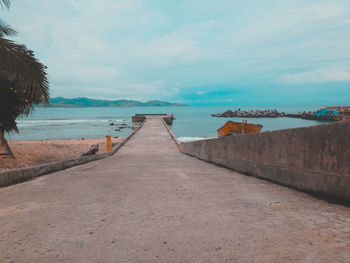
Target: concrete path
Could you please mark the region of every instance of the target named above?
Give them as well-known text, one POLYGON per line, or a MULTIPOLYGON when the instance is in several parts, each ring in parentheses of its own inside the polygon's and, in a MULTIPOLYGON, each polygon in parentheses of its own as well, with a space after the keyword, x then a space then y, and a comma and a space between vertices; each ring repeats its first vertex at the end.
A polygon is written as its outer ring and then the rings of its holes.
POLYGON ((328 203, 299 192, 206 163, 179 153, 176 147, 159 119, 150 119, 138 133, 113 157, 42 177, 32 181, 0 189, 0 263, 21 262, 31 263, 58 262, 91 262, 95 263, 150 262, 335 262, 350 262, 350 208, 328 203))

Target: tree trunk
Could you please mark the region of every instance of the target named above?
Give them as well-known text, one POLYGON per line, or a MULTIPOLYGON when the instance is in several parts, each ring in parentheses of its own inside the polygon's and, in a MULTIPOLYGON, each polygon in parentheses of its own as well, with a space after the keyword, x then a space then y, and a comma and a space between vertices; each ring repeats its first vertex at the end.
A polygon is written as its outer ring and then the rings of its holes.
POLYGON ((1 145, 3 145, 5 149, 6 153, 9 157, 14 159, 15 157, 8 144, 6 139, 5 139, 4 135, 2 131, 0 131, 0 141, 1 145))

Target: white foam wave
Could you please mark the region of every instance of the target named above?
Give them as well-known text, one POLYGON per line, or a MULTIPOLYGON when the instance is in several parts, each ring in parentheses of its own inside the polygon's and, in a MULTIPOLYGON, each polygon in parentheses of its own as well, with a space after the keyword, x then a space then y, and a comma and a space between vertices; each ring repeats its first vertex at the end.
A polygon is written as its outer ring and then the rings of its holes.
POLYGON ((36 126, 45 126, 62 125, 62 126, 66 125, 86 123, 87 124, 99 124, 111 122, 123 122, 123 120, 116 120, 98 119, 94 119, 90 120, 85 119, 81 120, 18 120, 17 122, 17 126, 21 127, 36 126))
POLYGON ((196 141, 210 139, 212 138, 200 137, 178 137, 177 139, 181 142, 187 142, 196 141))

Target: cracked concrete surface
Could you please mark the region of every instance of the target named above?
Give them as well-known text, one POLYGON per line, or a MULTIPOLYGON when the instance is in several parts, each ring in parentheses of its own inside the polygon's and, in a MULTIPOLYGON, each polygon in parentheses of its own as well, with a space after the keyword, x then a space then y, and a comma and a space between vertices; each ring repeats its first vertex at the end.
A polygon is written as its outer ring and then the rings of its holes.
POLYGON ((13 262, 85 262, 102 263, 145 262, 350 262, 350 208, 329 203, 296 191, 204 162, 180 153, 159 118, 150 118, 137 134, 115 155, 109 158, 41 177, 29 182, 0 189, 0 262, 8 263, 13 262))

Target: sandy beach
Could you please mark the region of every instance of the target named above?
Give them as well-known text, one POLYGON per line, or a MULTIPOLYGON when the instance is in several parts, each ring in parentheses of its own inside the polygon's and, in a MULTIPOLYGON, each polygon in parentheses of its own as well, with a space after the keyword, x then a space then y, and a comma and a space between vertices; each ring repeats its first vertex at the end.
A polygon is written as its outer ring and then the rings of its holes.
MULTIPOLYGON (((13 159, 0 157, 0 170, 10 169, 23 167, 41 164, 61 160, 72 158, 80 155, 89 150, 92 145, 99 145, 99 153, 106 152, 106 141, 105 137, 100 139, 86 139, 64 140, 52 140, 30 141, 9 141, 8 143, 17 159, 13 159)), ((112 138, 112 144, 116 144, 122 141, 124 138, 112 138)))

